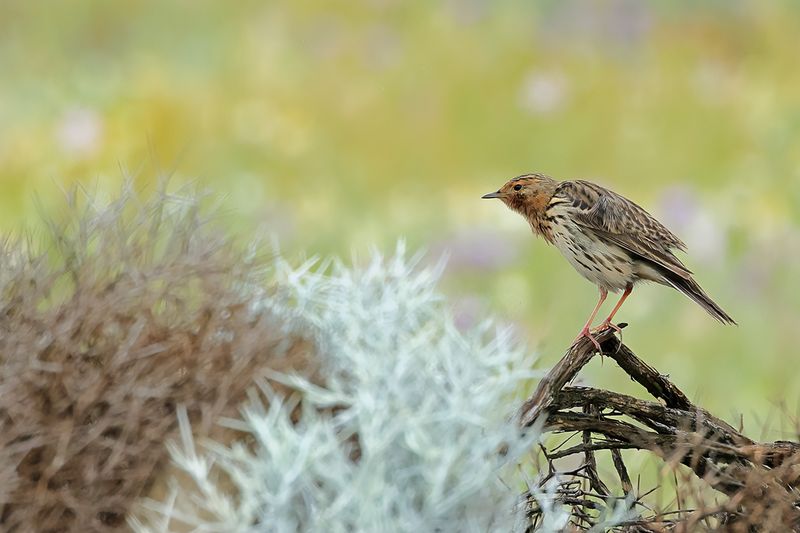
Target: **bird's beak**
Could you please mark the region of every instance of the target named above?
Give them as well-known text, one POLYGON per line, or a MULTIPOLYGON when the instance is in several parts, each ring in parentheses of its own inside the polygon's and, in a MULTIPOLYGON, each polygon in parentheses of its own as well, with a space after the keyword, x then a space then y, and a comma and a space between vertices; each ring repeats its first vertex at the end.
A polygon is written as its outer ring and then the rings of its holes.
POLYGON ((498 191, 486 194, 480 198, 487 199, 501 198, 502 196, 499 190, 498 191))

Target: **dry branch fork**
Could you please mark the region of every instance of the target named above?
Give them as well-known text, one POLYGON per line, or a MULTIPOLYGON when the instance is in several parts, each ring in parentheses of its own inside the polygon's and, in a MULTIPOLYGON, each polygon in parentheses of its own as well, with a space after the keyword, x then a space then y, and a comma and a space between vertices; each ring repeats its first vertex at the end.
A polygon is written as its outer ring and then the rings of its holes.
MULTIPOLYGON (((550 467, 549 479, 556 475, 554 460, 583 453, 583 466, 570 474, 568 493, 573 495, 572 501, 565 497, 560 503, 571 507, 572 524, 577 530, 593 527, 591 511, 597 505, 592 498, 611 498, 611 493, 597 472, 595 451, 610 450, 621 491, 626 496, 632 493, 633 487, 620 450, 625 449, 647 450, 665 461, 684 464, 709 486, 728 496, 730 505, 719 509, 720 524, 740 519, 748 503, 741 500, 745 490, 752 490, 756 478, 760 493, 774 495, 775 490, 786 496, 793 529, 800 524, 799 504, 800 468, 800 443, 785 441, 759 444, 702 408, 693 405, 682 391, 664 376, 639 358, 608 329, 596 336, 604 355, 610 357, 635 381, 642 385, 658 402, 648 401, 609 391, 568 385, 595 354, 595 348, 585 337, 575 343, 541 381, 535 391, 519 410, 520 425, 529 427, 538 422, 546 432, 577 432, 583 434, 581 443, 564 450, 544 451, 550 467), (575 498, 574 475, 585 480, 588 486, 582 498, 575 498), (619 420, 622 414, 634 422, 619 420)), ((688 513, 667 520, 656 515, 629 524, 629 531, 661 531, 667 523, 668 529, 689 531, 686 521, 699 514, 688 513)), ((535 526, 536 501, 532 505, 532 522, 535 526)))

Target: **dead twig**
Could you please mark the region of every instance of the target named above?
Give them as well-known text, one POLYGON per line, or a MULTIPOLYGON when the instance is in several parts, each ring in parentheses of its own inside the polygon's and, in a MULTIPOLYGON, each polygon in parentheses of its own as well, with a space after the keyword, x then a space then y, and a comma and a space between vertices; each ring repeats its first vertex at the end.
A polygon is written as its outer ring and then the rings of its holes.
MULTIPOLYGON (((648 510, 648 515, 621 522, 616 529, 622 531, 693 531, 713 523, 720 527, 745 524, 743 531, 774 531, 777 523, 783 531, 800 530, 800 443, 787 441, 760 443, 744 435, 737 429, 705 410, 692 404, 684 393, 664 375, 640 359, 614 335, 611 329, 596 336, 603 352, 656 400, 650 401, 601 389, 568 386, 595 354, 595 347, 585 338, 576 342, 545 377, 519 411, 519 422, 523 428, 539 423, 545 432, 581 434, 581 443, 565 449, 562 444, 546 453, 549 474, 540 483, 540 489, 555 478, 559 483, 554 498, 559 505, 567 507, 572 515, 572 525, 578 530, 587 530, 597 526, 599 518, 623 501, 631 511, 638 507, 648 510), (688 509, 681 505, 677 512, 650 511, 634 488, 622 454, 623 449, 646 450, 670 465, 685 464, 704 484, 729 498, 723 503, 688 509), (600 476, 596 454, 608 450, 618 480, 612 487, 600 476), (560 472, 554 462, 573 456, 583 456, 582 467, 560 472)), ((531 526, 541 522, 537 513, 542 508, 529 493, 531 526)), ((682 482, 676 477, 679 502, 682 482)))

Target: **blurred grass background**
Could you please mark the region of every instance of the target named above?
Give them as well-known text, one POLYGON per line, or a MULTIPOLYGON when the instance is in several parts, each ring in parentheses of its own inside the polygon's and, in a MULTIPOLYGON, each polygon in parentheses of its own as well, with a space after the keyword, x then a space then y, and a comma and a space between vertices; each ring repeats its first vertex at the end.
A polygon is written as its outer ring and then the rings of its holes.
MULTIPOLYGON (((289 253, 361 255, 371 244, 389 250, 399 236, 436 254, 451 254, 444 287, 464 328, 491 312, 517 325, 549 367, 570 343, 595 301, 597 289, 577 275, 553 248, 533 239, 524 221, 498 203, 479 200, 512 176, 535 169, 562 178, 591 178, 630 197, 664 220, 690 247, 686 261, 704 287, 741 325, 723 328, 677 292, 654 286, 640 287, 618 316, 629 323, 624 340, 701 404, 734 422, 742 415, 750 434, 793 437, 793 430, 768 421, 782 403, 791 414, 800 414, 797 336, 800 319, 800 71, 797 67, 800 3, 788 1, 639 2, 635 0, 518 2, 479 0, 449 0, 437 3, 391 0, 258 2, 77 0, 72 2, 0 2, 0 228, 7 232, 37 224, 36 201, 50 210, 62 205, 60 188, 76 182, 110 194, 129 173, 146 188, 160 172, 174 172, 176 182, 193 180, 223 195, 224 222, 239 231, 261 225, 276 233, 289 253)), ((626 392, 640 392, 612 364, 595 361, 584 373, 584 381, 626 392)))

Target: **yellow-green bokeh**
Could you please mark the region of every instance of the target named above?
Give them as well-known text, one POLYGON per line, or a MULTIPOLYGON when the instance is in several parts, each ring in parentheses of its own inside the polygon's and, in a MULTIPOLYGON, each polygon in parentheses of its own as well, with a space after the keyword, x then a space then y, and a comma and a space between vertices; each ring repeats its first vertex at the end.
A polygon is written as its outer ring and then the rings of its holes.
MULTIPOLYGON (((241 232, 261 225, 278 234, 290 253, 363 253, 373 244, 388 250, 400 236, 414 246, 453 254, 444 286, 466 324, 491 312, 518 326, 549 366, 569 343, 595 301, 595 288, 579 277, 555 251, 533 240, 524 222, 499 204, 478 199, 513 175, 536 169, 556 176, 593 178, 632 198, 666 220, 691 246, 686 261, 701 283, 740 324, 739 328, 719 326, 690 301, 663 287, 646 286, 636 292, 619 316, 630 324, 624 340, 706 407, 735 421, 742 412, 746 428, 756 432, 778 402, 786 401, 794 414, 800 394, 797 341, 800 312, 800 72, 797 64, 800 6, 788 1, 677 2, 601 1, 497 2, 474 0, 411 2, 397 0, 242 2, 184 1, 108 1, 32 2, 7 0, 0 5, 0 226, 7 231, 36 224, 35 197, 48 209, 57 209, 60 188, 79 181, 105 193, 114 190, 128 173, 146 187, 159 172, 173 172, 177 182, 192 180, 222 194, 223 221, 241 232)), ((583 375, 589 382, 637 392, 612 364, 596 363, 583 375)))

